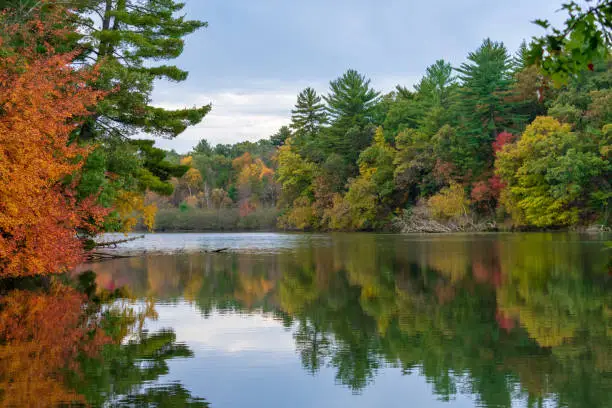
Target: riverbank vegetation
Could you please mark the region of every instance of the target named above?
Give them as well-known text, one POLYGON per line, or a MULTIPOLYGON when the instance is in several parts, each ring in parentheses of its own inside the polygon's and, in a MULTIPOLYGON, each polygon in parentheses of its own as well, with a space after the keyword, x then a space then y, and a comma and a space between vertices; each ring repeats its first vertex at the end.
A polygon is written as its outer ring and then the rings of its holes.
MULTIPOLYGON (((278 208, 283 212, 278 221, 279 228, 303 230, 368 230, 391 229, 433 232, 478 230, 501 228, 552 228, 596 225, 602 227, 609 226, 612 170, 610 159, 612 128, 612 62, 608 59, 595 62, 592 70, 571 78, 567 84, 557 87, 528 62, 526 45, 513 56, 503 44, 486 39, 456 71, 443 59, 433 63, 413 90, 399 86, 391 93, 383 94, 373 89, 365 76, 351 69, 332 82, 328 95, 319 96, 309 87, 298 96, 289 127, 282 128, 269 139, 253 143, 211 147, 203 139, 189 155, 177 159, 193 168, 177 182, 171 207, 186 206, 210 209, 237 206, 245 216, 258 208, 278 208)), ((156 200, 156 206, 168 205, 156 200)))
POLYGON ((212 107, 208 105, 171 111, 151 105, 151 94, 156 80, 184 81, 189 73, 164 62, 181 56, 185 37, 207 24, 178 15, 185 5, 174 0, 76 1, 7 0, 0 5, 0 268, 2 276, 31 275, 61 271, 79 263, 93 236, 102 231, 128 231, 140 224, 153 230, 158 209, 177 210, 183 218, 186 214, 233 213, 228 225, 268 225, 269 219, 253 221, 260 214, 278 213, 277 228, 301 230, 385 230, 420 231, 492 229, 501 225, 514 228, 550 228, 609 224, 610 202, 611 106, 610 11, 607 1, 595 1, 587 11, 570 2, 564 7, 570 16, 564 27, 512 51, 493 39, 486 39, 456 67, 441 59, 433 63, 413 88, 401 85, 386 95, 373 88, 367 76, 351 69, 330 82, 329 92, 320 95, 310 87, 300 93, 287 125, 261 141, 212 146, 203 139, 188 155, 156 149, 154 141, 137 139, 142 134, 172 138, 201 121, 212 107))
MULTIPOLYGON (((238 207, 244 216, 259 208, 280 208, 278 228, 296 230, 392 230, 426 232, 474 231, 501 229, 584 228, 605 229, 609 227, 611 197, 612 74, 609 44, 601 38, 588 63, 579 69, 582 59, 561 73, 554 69, 560 62, 545 51, 553 36, 525 44, 513 52, 502 43, 487 38, 456 68, 442 58, 429 66, 421 80, 412 88, 399 85, 386 95, 373 88, 368 77, 352 69, 330 82, 328 93, 320 95, 310 86, 299 94, 288 125, 260 142, 211 146, 203 139, 191 153, 174 159, 193 168, 177 181, 172 206, 201 208, 238 207)), ((573 19, 587 18, 573 8, 573 19)))

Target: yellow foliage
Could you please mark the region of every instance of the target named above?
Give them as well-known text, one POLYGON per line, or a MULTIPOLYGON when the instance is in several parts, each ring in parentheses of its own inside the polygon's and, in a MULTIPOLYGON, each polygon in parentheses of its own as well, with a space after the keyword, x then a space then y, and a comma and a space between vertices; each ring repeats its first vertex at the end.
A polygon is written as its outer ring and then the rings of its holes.
POLYGON ((265 165, 261 159, 256 160, 261 167, 259 179, 262 180, 266 178, 269 180, 272 180, 274 176, 274 171, 270 168, 265 165))
POLYGON ((155 218, 157 211, 157 204, 145 205, 144 198, 144 194, 136 192, 123 191, 118 194, 114 204, 114 207, 120 219, 122 225, 121 230, 126 233, 131 231, 137 224, 140 218, 142 219, 144 224, 150 232, 153 230, 155 222, 155 218))
POLYGON ((253 160, 251 155, 248 151, 241 156, 237 158, 232 161, 232 167, 236 170, 241 170, 242 168, 250 165, 253 164, 253 160))
POLYGON ((186 183, 191 187, 197 187, 201 185, 203 181, 202 175, 201 175, 200 171, 194 168, 192 168, 187 171, 183 177, 186 183))
POLYGON ((460 184, 454 182, 448 187, 443 189, 437 194, 431 197, 428 201, 428 205, 434 217, 439 219, 446 220, 460 217, 460 216, 468 214, 468 208, 470 203, 466 196, 464 189, 460 184))
POLYGON ((156 204, 154 203, 149 205, 144 206, 142 213, 143 213, 143 217, 142 215, 144 225, 145 225, 150 232, 152 232, 154 228, 155 224, 155 220, 158 209, 156 204))
POLYGON ((518 224, 541 227, 571 225, 578 223, 584 208, 573 204, 594 198, 592 181, 596 177, 605 176, 608 164, 600 155, 607 149, 592 144, 587 137, 573 133, 569 124, 563 124, 551 117, 538 117, 527 127, 522 136, 516 143, 505 145, 497 155, 495 166, 497 174, 507 186, 500 201, 512 215, 514 221, 518 224))
POLYGON ((293 205, 290 211, 279 219, 278 225, 283 228, 304 230, 315 227, 316 217, 315 210, 307 197, 300 197, 294 201, 293 205))
POLYGON ((191 156, 186 156, 180 160, 180 164, 186 166, 192 166, 193 162, 193 157, 191 156))

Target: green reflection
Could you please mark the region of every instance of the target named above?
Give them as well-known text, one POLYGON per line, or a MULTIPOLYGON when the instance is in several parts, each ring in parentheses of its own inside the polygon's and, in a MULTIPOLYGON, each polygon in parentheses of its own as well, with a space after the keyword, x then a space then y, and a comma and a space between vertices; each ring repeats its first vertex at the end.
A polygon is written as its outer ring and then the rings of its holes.
POLYGON ((242 254, 159 256, 100 265, 97 269, 100 284, 129 279, 131 287, 140 288, 137 296, 151 295, 167 300, 184 298, 194 303, 207 317, 213 309, 270 313, 282 320, 287 327, 293 325, 295 344, 305 370, 314 375, 325 365, 335 368, 337 381, 358 393, 375 380, 377 372, 387 366, 399 367, 405 372, 425 376, 441 400, 450 400, 458 393, 474 394, 480 406, 509 408, 517 398, 524 398, 530 406, 542 406, 547 399, 559 407, 608 407, 612 393, 612 294, 608 269, 609 255, 598 241, 581 241, 577 235, 533 234, 434 237, 421 240, 388 235, 332 235, 329 246, 301 246, 289 252, 264 255, 242 254))
POLYGON ((578 235, 526 234, 467 236, 458 235, 415 238, 390 235, 332 235, 324 246, 311 243, 269 255, 243 253, 166 255, 124 259, 94 265, 97 290, 81 288, 97 301, 97 308, 88 308, 89 317, 112 341, 101 348, 100 354, 80 353, 78 369, 62 377, 63 387, 94 406, 109 404, 137 406, 206 406, 206 402, 192 396, 181 384, 159 384, 159 377, 168 373, 168 360, 193 356, 185 344, 178 343, 173 331, 146 332, 144 321, 156 318, 155 303, 188 301, 200 310, 203 319, 211 317, 213 311, 269 314, 292 330, 296 350, 306 373, 314 376, 324 367, 333 367, 337 381, 358 394, 376 380, 377 374, 391 366, 426 378, 440 400, 450 401, 458 394, 471 394, 482 407, 512 407, 520 398, 530 407, 611 407, 612 401, 612 281, 609 274, 610 255, 599 240, 584 240, 578 235))

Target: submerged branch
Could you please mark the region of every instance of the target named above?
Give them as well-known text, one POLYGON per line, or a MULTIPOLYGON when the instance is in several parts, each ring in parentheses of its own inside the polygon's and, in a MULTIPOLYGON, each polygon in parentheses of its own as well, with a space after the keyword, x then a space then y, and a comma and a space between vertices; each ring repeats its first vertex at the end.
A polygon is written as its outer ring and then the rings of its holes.
POLYGON ((111 247, 109 246, 115 247, 119 244, 134 241, 138 239, 142 239, 146 236, 142 235, 139 236, 133 237, 120 240, 104 242, 97 243, 96 242, 95 247, 111 247))

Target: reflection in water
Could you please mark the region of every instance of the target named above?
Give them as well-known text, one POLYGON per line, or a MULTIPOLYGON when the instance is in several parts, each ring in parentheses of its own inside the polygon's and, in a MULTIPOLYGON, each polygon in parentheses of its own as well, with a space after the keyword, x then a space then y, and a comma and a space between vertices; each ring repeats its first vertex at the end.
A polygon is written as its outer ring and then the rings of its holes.
POLYGON ((0 406, 13 407, 97 406, 159 406, 206 407, 204 400, 194 398, 179 384, 158 384, 146 387, 168 371, 168 359, 193 357, 193 353, 183 344, 176 343, 175 333, 169 329, 150 334, 142 328, 146 320, 156 316, 153 304, 148 303, 140 310, 124 300, 112 301, 120 292, 99 291, 98 296, 89 296, 96 288, 82 286, 91 275, 84 274, 74 288, 53 278, 39 282, 26 281, 27 290, 11 290, 0 298, 0 406))
MULTIPOLYGON (((219 320, 220 316, 244 313, 273 317, 290 331, 305 374, 318 376, 328 367, 332 367, 336 382, 359 394, 375 383, 378 375, 394 369, 425 378, 440 401, 449 401, 459 395, 472 395, 477 406, 492 407, 530 406, 609 407, 612 401, 612 284, 608 271, 609 254, 598 241, 578 241, 576 236, 548 234, 427 237, 423 240, 404 236, 354 234, 330 236, 329 242, 306 241, 293 248, 265 254, 250 253, 163 255, 115 260, 93 266, 101 305, 82 319, 65 323, 70 352, 79 354, 79 367, 64 366, 61 359, 71 360, 70 354, 55 354, 44 381, 56 381, 58 397, 51 401, 85 401, 96 406, 108 404, 139 406, 207 406, 179 383, 163 383, 171 359, 191 358, 194 354, 167 328, 150 333, 144 328, 156 318, 155 305, 192 304, 204 319, 219 320), (124 300, 109 301, 121 286, 124 300), (107 341, 99 357, 90 351, 107 341), (66 370, 62 377, 50 375, 59 369, 66 370)), ((0 388, 5 406, 17 401, 8 387, 26 380, 6 376, 23 357, 14 333, 14 325, 0 330, 2 365, 0 388)), ((4 300, 0 319, 16 319, 16 313, 31 314, 31 309, 12 310, 4 300)), ((174 321, 197 326, 195 321, 177 315, 174 321)), ((356 405, 354 399, 339 406, 356 405)), ((235 376, 245 375, 245 371, 235 370, 235 376)), ((49 301, 58 294, 48 292, 49 301)))

